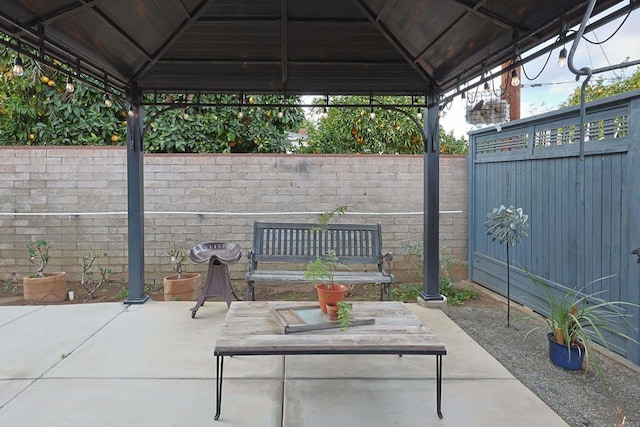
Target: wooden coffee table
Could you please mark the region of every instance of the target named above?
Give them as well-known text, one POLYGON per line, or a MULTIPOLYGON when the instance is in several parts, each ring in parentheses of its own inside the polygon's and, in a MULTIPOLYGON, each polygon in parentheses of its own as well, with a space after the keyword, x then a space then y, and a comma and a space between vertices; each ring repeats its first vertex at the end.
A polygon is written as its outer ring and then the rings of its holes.
POLYGON ((442 356, 446 355, 445 346, 436 335, 426 330, 420 320, 401 302, 354 302, 352 313, 353 318, 374 318, 376 323, 369 325, 349 327, 345 332, 338 329, 328 329, 284 334, 272 315, 273 308, 317 306, 317 302, 254 302, 233 302, 228 312, 215 346, 214 353, 216 360, 216 413, 214 419, 219 420, 221 409, 224 357, 242 355, 256 356, 263 355, 305 355, 338 354, 363 355, 369 354, 418 355, 432 355, 436 357, 436 407, 438 416, 442 418, 441 406, 442 386, 442 356))

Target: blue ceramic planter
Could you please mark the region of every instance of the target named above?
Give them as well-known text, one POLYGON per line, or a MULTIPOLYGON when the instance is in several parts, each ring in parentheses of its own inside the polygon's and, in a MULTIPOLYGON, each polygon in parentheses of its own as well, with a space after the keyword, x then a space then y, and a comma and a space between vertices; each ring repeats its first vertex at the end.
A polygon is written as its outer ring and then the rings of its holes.
POLYGON ((584 361, 585 349, 575 346, 568 349, 566 345, 562 345, 557 343, 553 334, 548 332, 549 350, 549 355, 551 362, 555 365, 567 370, 581 370, 584 361))

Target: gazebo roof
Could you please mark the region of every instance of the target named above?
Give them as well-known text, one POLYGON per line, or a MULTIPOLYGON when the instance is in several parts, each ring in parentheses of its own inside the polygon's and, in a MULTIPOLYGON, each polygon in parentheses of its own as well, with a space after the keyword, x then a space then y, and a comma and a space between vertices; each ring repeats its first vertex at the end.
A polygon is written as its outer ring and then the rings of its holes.
MULTIPOLYGON (((333 0, 14 0, 0 2, 0 30, 19 40, 73 66, 79 65, 82 72, 103 81, 106 74, 109 85, 122 90, 135 85, 144 92, 229 92, 309 94, 424 94, 431 88, 447 91, 515 57, 516 51, 523 52, 560 33, 565 28, 580 22, 589 1, 582 0, 333 0)), ((619 1, 601 0, 595 6, 596 14, 614 5, 619 1)), ((16 42, 4 42, 14 48, 16 42)))

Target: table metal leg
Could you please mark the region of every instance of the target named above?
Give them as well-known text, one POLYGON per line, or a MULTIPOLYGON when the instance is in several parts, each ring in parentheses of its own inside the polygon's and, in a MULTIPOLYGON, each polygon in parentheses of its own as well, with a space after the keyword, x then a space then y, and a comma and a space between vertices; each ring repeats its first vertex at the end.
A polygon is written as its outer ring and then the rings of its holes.
POLYGON ((223 366, 224 356, 216 356, 216 413, 213 420, 218 420, 220 416, 221 410, 222 393, 223 371, 223 366))
POLYGON ((442 419, 443 415, 441 411, 442 391, 442 365, 443 359, 442 355, 436 355, 436 365, 437 385, 436 383, 437 389, 437 413, 440 419, 442 419))

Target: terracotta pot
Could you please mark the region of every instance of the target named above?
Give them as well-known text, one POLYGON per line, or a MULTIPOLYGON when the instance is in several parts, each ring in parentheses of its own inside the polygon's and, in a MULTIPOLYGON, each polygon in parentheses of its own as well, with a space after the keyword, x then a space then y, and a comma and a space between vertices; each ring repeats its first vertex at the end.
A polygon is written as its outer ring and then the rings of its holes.
POLYGON ((44 277, 31 277, 27 276, 23 277, 23 288, 24 298, 29 301, 38 303, 57 302, 65 301, 67 297, 66 282, 66 272, 58 272, 56 273, 45 273, 44 277))
POLYGON ((338 320, 338 306, 333 304, 326 304, 327 315, 328 315, 329 320, 338 320))
POLYGON ((340 301, 344 300, 344 295, 348 288, 344 285, 338 284, 329 285, 331 284, 317 284, 316 287, 318 298, 322 312, 326 313, 327 311, 326 306, 327 302, 335 304, 340 301))
POLYGON ((178 275, 167 276, 163 279, 164 295, 164 301, 194 301, 198 299, 203 287, 201 283, 201 273, 183 273, 181 279, 178 279, 178 275))

